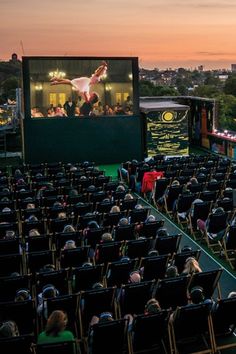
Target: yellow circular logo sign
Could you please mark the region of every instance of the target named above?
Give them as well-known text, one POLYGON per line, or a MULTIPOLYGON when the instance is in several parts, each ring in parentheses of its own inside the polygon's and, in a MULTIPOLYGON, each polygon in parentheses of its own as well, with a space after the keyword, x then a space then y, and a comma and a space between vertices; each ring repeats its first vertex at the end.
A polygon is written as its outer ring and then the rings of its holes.
POLYGON ((162 113, 162 120, 166 122, 170 122, 174 120, 174 113, 170 111, 166 111, 162 113))

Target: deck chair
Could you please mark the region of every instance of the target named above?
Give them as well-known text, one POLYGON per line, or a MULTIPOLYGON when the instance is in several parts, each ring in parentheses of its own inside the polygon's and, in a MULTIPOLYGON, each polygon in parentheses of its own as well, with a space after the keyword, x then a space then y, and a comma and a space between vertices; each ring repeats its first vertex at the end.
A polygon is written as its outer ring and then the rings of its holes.
POLYGON ((232 225, 230 226, 229 226, 227 231, 221 241, 219 241, 223 254, 224 255, 226 260, 232 269, 236 269, 236 225, 232 225))
POLYGON ((77 354, 77 345, 76 341, 66 341, 62 342, 46 344, 37 344, 33 346, 34 352, 36 354, 77 354))
POLYGON ((29 236, 25 237, 25 245, 27 249, 28 252, 34 252, 43 251, 47 251, 52 249, 52 240, 50 235, 39 235, 35 236, 29 236))
POLYGON ((196 195, 195 195, 191 193, 187 194, 180 194, 177 200, 176 205, 176 209, 174 213, 174 215, 176 218, 178 224, 183 228, 188 225, 188 218, 187 218, 191 208, 191 206, 193 202, 196 197, 196 195))
POLYGON ((142 275, 143 281, 147 281, 155 279, 155 280, 162 279, 165 277, 166 270, 170 259, 170 255, 166 254, 167 255, 154 256, 150 256, 142 258, 140 264, 140 270, 142 270, 142 275))
POLYGON ((80 333, 82 338, 86 338, 88 335, 89 324, 91 320, 93 315, 99 316, 103 312, 110 312, 113 314, 113 318, 117 317, 116 311, 115 298, 115 293, 116 287, 107 287, 109 288, 104 288, 92 290, 82 291, 80 292, 79 301, 79 307, 80 329, 80 333))
POLYGON ((103 227, 109 227, 111 229, 116 225, 118 224, 120 219, 126 216, 124 212, 120 212, 112 213, 109 212, 109 213, 103 215, 103 227))
POLYGON ((169 329, 171 349, 171 353, 178 353, 182 352, 192 354, 214 353, 214 341, 212 337, 211 322, 208 304, 201 304, 195 305, 178 307, 175 311, 173 315, 173 319, 169 323, 169 329))
POLYGON ((9 239, 0 239, 0 255, 18 254, 20 250, 20 241, 18 237, 17 238, 9 239))
POLYGON ((80 331, 79 327, 78 306, 78 297, 75 293, 70 295, 61 295, 54 298, 50 298, 46 300, 48 315, 49 316, 53 311, 57 310, 61 310, 66 312, 68 317, 68 321, 67 328, 73 332, 75 336, 79 336, 80 331))
POLYGON ((187 305, 188 302, 187 291, 191 278, 190 276, 178 276, 180 277, 173 278, 169 278, 163 279, 158 281, 155 293, 155 298, 159 301, 161 309, 167 309, 171 308, 174 310, 176 307, 181 306, 187 305))
POLYGON ((191 193, 196 194, 197 194, 203 191, 203 190, 205 186, 205 184, 203 183, 198 183, 196 184, 192 184, 188 185, 188 189, 189 189, 191 193))
POLYGON ((206 201, 204 202, 197 202, 192 204, 192 212, 189 214, 188 219, 189 224, 188 226, 191 234, 194 238, 195 240, 197 237, 197 220, 200 219, 204 221, 206 221, 211 210, 212 205, 212 201, 206 201))
POLYGON ((60 295, 65 295, 69 293, 69 277, 68 270, 64 269, 60 269, 60 270, 49 271, 45 272, 40 272, 35 274, 35 289, 37 294, 41 293, 43 289, 44 285, 51 284, 59 291, 60 295))
POLYGON ((96 247, 94 260, 96 264, 104 264, 105 268, 107 264, 109 262, 111 262, 116 261, 120 259, 122 255, 122 250, 124 243, 123 241, 112 241, 110 242, 97 244, 96 247))
POLYGON ((90 354, 101 354, 99 353, 108 354, 123 354, 127 353, 128 347, 128 339, 127 335, 128 325, 126 319, 118 319, 120 320, 111 321, 104 323, 99 323, 91 326, 88 340, 88 344, 87 353, 90 354))
POLYGON ((128 224, 130 225, 115 226, 113 230, 114 235, 114 239, 115 241, 119 241, 132 240, 136 238, 135 231, 135 225, 133 224, 128 224))
POLYGON ((142 236, 146 238, 153 238, 153 240, 156 236, 156 232, 157 234, 158 229, 164 226, 164 221, 162 218, 161 220, 157 220, 152 222, 146 222, 141 223, 139 228, 137 231, 140 237, 141 236, 142 236))
POLYGON ((14 231, 16 235, 19 235, 19 226, 18 222, 8 222, 0 224, 0 239, 4 237, 6 232, 6 231, 10 230, 14 231))
POLYGON ((17 214, 16 210, 11 210, 13 211, 4 212, 0 212, 0 222, 9 222, 9 223, 13 222, 17 222, 17 214))
POLYGON ((91 290, 93 285, 96 283, 103 283, 104 266, 103 264, 99 264, 93 266, 73 268, 71 273, 72 293, 77 293, 81 291, 91 290))
POLYGON ((129 283, 128 282, 130 273, 135 270, 138 260, 136 259, 132 259, 124 262, 122 261, 108 263, 106 272, 105 277, 105 279, 107 286, 116 286, 120 289, 121 285, 129 283))
POLYGON ((201 200, 206 201, 212 201, 214 204, 216 201, 219 193, 217 192, 219 191, 215 191, 203 190, 204 191, 200 192, 199 197, 201 200))
POLYGON ((172 261, 175 266, 177 267, 179 275, 180 274, 181 274, 184 269, 185 261, 186 263, 187 258, 192 257, 193 257, 198 261, 200 257, 201 251, 202 250, 198 249, 196 250, 188 251, 184 252, 180 252, 175 254, 172 261))
POLYGON ((0 302, 5 302, 14 301, 16 294, 17 290, 22 289, 28 289, 31 293, 32 295, 32 278, 30 274, 26 274, 28 275, 20 275, 15 277, 9 276, 0 278, 0 302))
POLYGON ((132 224, 144 222, 147 218, 150 212, 151 208, 145 207, 142 209, 134 209, 130 210, 129 215, 130 219, 130 223, 132 224))
POLYGON ((125 241, 124 249, 125 255, 132 259, 135 258, 139 258, 147 256, 150 249, 151 249, 152 245, 152 239, 148 238, 147 239, 143 239, 131 240, 125 241))
POLYGON ((84 237, 84 243, 85 245, 89 245, 92 249, 95 249, 97 244, 99 244, 101 241, 103 233, 107 232, 105 227, 100 227, 95 229, 93 229, 93 228, 86 231, 86 235, 84 237))
POLYGON ((183 189, 183 185, 175 185, 169 187, 168 193, 164 198, 164 210, 169 216, 173 215, 174 209, 174 204, 177 200, 179 195, 181 194, 183 189))
POLYGON ((21 254, 17 253, 18 254, 0 255, 0 277, 9 276, 14 272, 18 272, 19 274, 23 274, 24 265, 23 262, 23 258, 21 254))
POLYGON ((36 336, 28 334, 30 335, 22 335, 15 337, 5 338, 1 338, 0 341, 0 352, 3 353, 17 353, 32 354, 32 345, 35 341, 35 337, 36 336))
POLYGON ((123 285, 121 288, 120 295, 118 298, 118 308, 120 316, 122 317, 126 314, 142 314, 144 311, 145 305, 152 296, 154 288, 155 283, 154 279, 150 281, 145 281, 138 283, 134 283, 123 285))
POLYGON ((212 312, 212 316, 213 330, 215 341, 215 346, 217 351, 226 349, 235 348, 236 344, 234 331, 236 326, 236 297, 231 297, 233 298, 229 298, 218 300, 212 312))
POLYGON ((74 241, 76 246, 78 247, 82 246, 83 240, 82 242, 82 237, 83 237, 80 231, 75 231, 77 232, 66 232, 56 233, 54 236, 56 252, 57 256, 59 256, 61 250, 64 246, 67 240, 73 240, 74 241))
POLYGON ((155 183, 152 200, 153 200, 154 205, 159 209, 160 205, 158 203, 159 200, 164 197, 165 192, 167 188, 170 184, 171 179, 166 177, 165 178, 161 178, 156 180, 155 183))
POLYGON ((127 199, 127 200, 125 199, 121 200, 120 205, 120 209, 121 211, 125 211, 127 213, 131 210, 133 210, 137 204, 139 199, 137 198, 133 198, 135 199, 127 199))
POLYGON ((206 223, 206 229, 204 230, 204 234, 203 236, 208 248, 214 253, 219 253, 221 249, 221 244, 217 241, 221 241, 228 230, 228 220, 229 216, 228 212, 224 212, 219 214, 217 213, 210 213, 208 219, 206 223))
POLYGON ((69 268, 82 266, 83 263, 88 262, 89 258, 89 252, 90 246, 81 246, 83 247, 78 247, 71 249, 65 249, 61 251, 60 256, 60 261, 59 259, 60 267, 63 268, 69 268))
MULTIPOLYGON (((111 200, 107 200, 109 201, 105 201, 97 202, 95 208, 96 212, 103 214, 109 213, 111 209, 115 204, 115 202, 111 200)), ((104 214, 103 217, 104 219, 104 214)))
POLYGON ((173 255, 173 254, 178 252, 180 243, 182 236, 182 234, 173 234, 175 235, 165 236, 158 236, 156 239, 154 248, 159 252, 160 255, 170 254, 173 255))
POLYGON ((218 293, 218 298, 221 298, 221 291, 219 286, 219 282, 221 275, 223 271, 223 267, 218 269, 211 270, 209 271, 205 271, 198 273, 194 273, 191 278, 191 280, 188 287, 188 290, 191 290, 193 287, 198 286, 202 287, 204 289, 204 293, 205 297, 210 299, 213 295, 215 290, 217 289, 218 293))
POLYGON ((146 315, 142 314, 136 316, 132 325, 130 333, 131 353, 135 354, 138 353, 143 353, 151 351, 151 352, 156 351, 155 352, 168 354, 169 352, 168 326, 168 323, 170 314, 170 310, 161 310, 160 312, 153 314, 146 315))
POLYGON ((47 264, 51 264, 55 265, 54 255, 54 251, 48 250, 50 251, 46 251, 28 252, 26 254, 26 268, 28 273, 34 273, 34 274, 40 270, 43 266, 47 264))
POLYGON ((40 234, 44 234, 46 231, 45 224, 44 220, 40 220, 36 221, 22 221, 22 235, 23 237, 29 234, 29 231, 33 229, 37 229, 38 230, 40 234))
POLYGON ((12 320, 16 322, 19 329, 19 333, 22 335, 28 334, 32 334, 36 335, 37 333, 36 318, 36 313, 35 302, 32 300, 25 300, 27 301, 14 302, 16 301, 10 302, 6 302, 0 303, 0 320, 1 322, 5 321, 12 320))

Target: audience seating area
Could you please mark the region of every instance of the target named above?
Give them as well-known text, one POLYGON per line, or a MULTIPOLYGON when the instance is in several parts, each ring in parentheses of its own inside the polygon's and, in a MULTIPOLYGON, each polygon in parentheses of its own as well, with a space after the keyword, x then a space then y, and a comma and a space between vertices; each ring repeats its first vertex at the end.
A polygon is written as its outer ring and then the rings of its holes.
POLYGON ((164 235, 157 233, 165 228, 165 218, 149 220, 153 206, 173 220, 196 240, 204 243, 214 252, 213 242, 209 241, 207 230, 198 230, 196 211, 191 212, 199 202, 193 203, 197 199, 203 200, 205 221, 217 206, 224 204, 227 215, 225 232, 222 238, 215 243, 218 249, 232 268, 234 268, 235 236, 233 192, 230 182, 234 181, 234 164, 229 160, 214 156, 194 156, 172 159, 157 156, 149 161, 123 163, 119 169, 117 179, 108 176, 92 162, 74 164, 52 163, 2 168, 0 175, 0 323, 10 319, 16 322, 20 335, 12 338, 0 338, 0 352, 42 353, 91 354, 102 353, 106 354, 165 353, 213 353, 236 346, 233 334, 236 324, 236 297, 222 298, 219 282, 223 269, 219 268, 212 270, 204 269, 199 273, 183 274, 186 260, 192 258, 199 260, 201 249, 183 251, 180 246, 182 234, 178 232, 164 235), (75 335, 75 341, 50 344, 37 344, 37 336, 45 327, 48 315, 55 310, 64 310, 68 316, 68 328, 75 335), (214 302, 214 311, 205 303, 189 305, 189 292, 195 287, 201 287, 209 301, 214 302), (142 179, 145 172, 163 171, 164 177, 153 181, 150 190, 142 191, 142 179), (154 298, 160 303, 160 311, 147 315, 145 309, 147 301, 154 298), (93 316, 97 316, 108 311, 114 320, 90 325, 93 316), (46 286, 55 289, 55 296, 41 299, 46 286), (167 268, 175 266, 179 275, 175 277, 167 277, 167 268), (23 289, 28 295, 23 299, 16 300, 18 291, 23 289), (179 181, 178 189, 173 187, 173 193, 167 194, 175 179, 179 181), (151 203, 150 208, 142 203, 143 197, 151 203), (189 186, 191 177, 196 177, 198 182, 189 186), (139 281, 132 281, 132 274, 138 274, 139 281), (233 338, 222 344, 221 338, 233 338), (192 347, 186 351, 186 345, 192 347))

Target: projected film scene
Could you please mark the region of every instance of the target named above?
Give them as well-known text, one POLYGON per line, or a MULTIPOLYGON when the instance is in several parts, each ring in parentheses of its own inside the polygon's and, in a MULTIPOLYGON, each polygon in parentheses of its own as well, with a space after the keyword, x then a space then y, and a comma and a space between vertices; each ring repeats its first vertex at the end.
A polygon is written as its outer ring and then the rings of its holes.
POLYGON ((132 59, 108 59, 75 59, 71 58, 55 59, 50 58, 46 59, 34 58, 29 60, 30 94, 30 110, 32 118, 65 118, 128 115, 138 114, 133 110, 133 84, 132 59))

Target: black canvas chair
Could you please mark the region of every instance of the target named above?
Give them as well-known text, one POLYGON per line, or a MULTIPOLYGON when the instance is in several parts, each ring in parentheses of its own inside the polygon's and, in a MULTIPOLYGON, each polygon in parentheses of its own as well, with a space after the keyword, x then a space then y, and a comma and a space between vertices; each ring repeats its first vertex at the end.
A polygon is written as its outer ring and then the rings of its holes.
POLYGON ((80 333, 79 325, 78 306, 78 297, 75 293, 70 295, 60 295, 54 298, 50 298, 46 300, 48 315, 49 316, 53 311, 57 310, 61 310, 66 312, 68 317, 68 321, 67 328, 73 332, 76 337, 78 337, 80 333))
POLYGON ((161 309, 167 309, 172 308, 173 310, 177 308, 175 307, 187 305, 188 302, 187 291, 190 281, 191 277, 189 276, 178 276, 180 277, 173 278, 169 278, 163 279, 158 281, 156 290, 155 294, 155 298, 159 301, 161 309))
POLYGON ((54 343, 48 344, 37 344, 33 347, 34 351, 35 354, 76 354, 80 352, 77 352, 77 345, 76 341, 65 341, 63 342, 54 343))
POLYGON ((54 236, 54 242, 56 250, 58 256, 61 250, 65 245, 66 241, 71 240, 73 240, 74 241, 76 246, 79 247, 83 245, 83 237, 81 232, 79 231, 75 231, 70 232, 64 232, 56 233, 54 236))
POLYGON ((103 312, 110 312, 113 314, 113 318, 116 318, 115 295, 116 287, 110 287, 108 288, 104 288, 92 290, 84 291, 80 291, 79 304, 80 327, 81 333, 81 337, 84 338, 88 336, 89 323, 94 315, 99 316, 103 312))
POLYGON ((210 213, 208 218, 206 222, 206 228, 205 228, 203 236, 208 248, 214 253, 219 253, 221 249, 221 244, 217 241, 222 241, 223 238, 225 233, 227 233, 228 229, 228 222, 229 216, 228 212, 222 212, 220 213, 210 213))
POLYGON ((102 238, 103 233, 107 232, 106 231, 106 228, 102 227, 98 227, 100 228, 93 228, 86 230, 86 233, 84 237, 84 243, 85 245, 89 245, 93 250, 97 247, 95 246, 100 243, 102 238))
POLYGON ((142 238, 144 239, 131 240, 125 241, 124 249, 125 255, 132 259, 135 258, 139 258, 147 256, 150 249, 151 249, 152 245, 152 239, 148 238, 147 239, 142 238))
POLYGON ((200 257, 201 254, 201 250, 199 249, 195 250, 176 253, 174 256, 172 261, 175 266, 177 267, 178 271, 179 275, 180 274, 183 272, 185 263, 187 259, 187 258, 192 257, 196 259, 198 261, 200 257))
POLYGON ((120 203, 120 209, 121 211, 125 211, 127 213, 131 210, 133 210, 137 204, 139 199, 137 198, 133 198, 135 199, 123 199, 120 203))
POLYGON ((28 235, 30 230, 35 229, 37 229, 38 230, 40 234, 45 234, 46 232, 45 224, 44 220, 32 221, 28 221, 24 220, 26 221, 22 221, 22 236, 24 237, 28 235))
POLYGON ((0 303, 0 320, 1 322, 5 321, 12 320, 16 322, 19 329, 19 333, 22 335, 28 334, 32 334, 36 335, 37 333, 36 315, 35 302, 32 300, 25 300, 27 301, 14 302, 16 301, 10 302, 4 302, 0 303))
POLYGON ((83 229, 87 227, 89 222, 91 221, 95 221, 99 224, 100 224, 101 216, 103 215, 99 214, 93 214, 89 215, 83 215, 79 216, 77 227, 78 231, 79 230, 83 229))
POLYGON ((206 201, 204 202, 197 202, 193 204, 192 205, 192 211, 189 215, 188 219, 189 223, 189 229, 192 236, 196 239, 197 227, 197 220, 200 219, 204 221, 206 221, 211 210, 212 206, 212 201, 206 201))
POLYGON ((223 272, 223 268, 218 268, 220 269, 209 270, 211 271, 205 271, 193 274, 188 288, 190 292, 193 287, 198 286, 202 287, 204 290, 205 297, 210 299, 213 295, 215 290, 217 289, 218 293, 218 298, 221 298, 221 290, 219 285, 219 281, 222 273, 223 272))
POLYGON ((121 285, 129 283, 128 282, 130 273, 135 270, 138 260, 136 259, 132 259, 123 262, 117 261, 119 262, 114 262, 108 263, 106 272, 105 279, 107 286, 114 286, 121 287, 121 285))
POLYGON ((177 200, 179 195, 181 194, 183 189, 183 185, 173 185, 175 186, 170 186, 168 190, 168 194, 164 196, 164 211, 170 216, 173 214, 174 210, 174 204, 177 200))
POLYGON ((89 346, 88 344, 87 353, 90 354, 101 354, 99 353, 108 354, 123 354, 127 353, 128 349, 128 340, 127 333, 128 327, 127 320, 123 319, 118 319, 120 320, 111 321, 104 323, 99 323, 91 326, 90 332, 88 340, 89 346))
POLYGON ((175 235, 163 236, 158 236, 156 239, 154 248, 159 252, 160 255, 170 254, 173 255, 173 254, 178 252, 180 243, 182 236, 182 234, 173 234, 175 235))
POLYGON ((214 204, 216 201, 219 193, 217 192, 219 191, 215 191, 203 190, 204 191, 200 192, 199 197, 201 200, 206 201, 212 201, 214 204))
POLYGON ((37 294, 41 293, 43 291, 43 287, 46 285, 51 284, 59 291, 60 295, 65 295, 69 293, 69 277, 68 270, 64 269, 60 269, 60 270, 49 271, 45 272, 39 272, 35 274, 35 289, 37 294))
POLYGON ((55 265, 54 255, 54 251, 48 250, 50 251, 46 251, 28 252, 26 254, 26 268, 28 273, 34 273, 34 274, 40 270, 43 266, 47 264, 51 264, 55 265))
POLYGON ((145 207, 142 209, 134 209, 130 210, 129 215, 130 219, 130 223, 132 224, 144 222, 147 218, 150 212, 151 208, 145 207))
POLYGON ((214 341, 212 337, 211 325, 209 309, 208 304, 198 304, 200 305, 195 305, 178 307, 174 313, 172 321, 169 322, 170 326, 170 333, 171 353, 178 353, 182 352, 191 354, 210 353, 214 353, 214 341))
POLYGON ((94 259, 96 264, 104 264, 106 268, 107 263, 110 262, 116 261, 120 259, 122 255, 122 249, 124 244, 123 240, 118 242, 113 241, 111 242, 96 244, 95 255, 94 259))
POLYGON ((142 314, 144 311, 145 305, 152 296, 154 288, 155 283, 154 279, 150 281, 148 281, 137 283, 132 283, 124 285, 121 288, 120 295, 118 299, 119 313, 122 318, 126 314, 142 314))
POLYGON ((128 224, 130 225, 115 226, 113 229, 114 239, 115 241, 119 241, 132 240, 136 238, 135 229, 135 225, 133 224, 128 224))
POLYGON ((160 178, 156 180, 155 185, 153 196, 153 202, 157 209, 159 208, 158 201, 159 199, 164 197, 165 192, 167 188, 170 184, 171 179, 166 177, 164 178, 160 178))
POLYGON ((170 259, 170 255, 166 254, 167 255, 154 256, 150 256, 142 258, 140 264, 140 270, 142 270, 142 275, 143 281, 147 281, 155 279, 155 280, 162 279, 165 277, 166 270, 170 259))
POLYGON ((170 346, 169 347, 168 328, 168 323, 170 314, 170 310, 161 310, 160 312, 153 314, 146 315, 142 314, 136 316, 132 325, 130 333, 131 353, 135 354, 138 353, 143 353, 151 351, 151 352, 156 351, 155 352, 168 354, 170 346))
POLYGON ((160 220, 158 220, 150 222, 145 222, 141 223, 139 228, 137 231, 139 236, 142 236, 146 238, 153 238, 153 240, 156 236, 157 230, 162 227, 164 226, 164 220, 162 219, 160 220))
POLYGON ((19 335, 21 336, 6 338, 1 338, 0 341, 0 352, 4 354, 7 353, 17 353, 32 354, 32 346, 35 341, 35 336, 33 335, 19 335))
POLYGON ((18 237, 17 238, 9 239, 0 239, 0 255, 18 254, 20 251, 20 241, 18 237))
POLYGON ((17 222, 17 214, 16 210, 11 210, 13 211, 0 212, 0 222, 3 223, 1 222, 6 222, 10 223, 13 222, 17 222))
MULTIPOLYGON (((110 212, 111 208, 115 205, 115 202, 109 199, 107 202, 107 200, 99 202, 97 202, 95 208, 96 212, 103 214, 106 214, 110 212)), ((104 219, 104 215, 103 216, 104 219)))
POLYGON ((83 263, 88 262, 89 255, 89 251, 90 247, 88 246, 81 246, 83 247, 78 247, 71 249, 65 249, 61 251, 60 256, 59 262, 61 268, 69 268, 82 266, 83 263))
POLYGON ((191 208, 192 203, 196 197, 197 196, 191 193, 186 193, 188 194, 180 194, 177 200, 176 204, 176 208, 174 213, 174 217, 176 218, 178 224, 183 228, 187 226, 188 222, 188 218, 187 218, 191 208))
POLYGON ((236 269, 236 225, 231 225, 228 229, 226 233, 224 235, 221 241, 219 241, 223 254, 225 257, 226 261, 230 266, 232 269, 236 269))
POLYGON ((25 237, 25 245, 27 249, 27 253, 28 252, 48 251, 52 249, 52 240, 50 235, 37 235, 35 236, 29 236, 25 237))
POLYGON ((214 332, 215 346, 217 351, 222 351, 220 350, 235 348, 236 344, 234 331, 236 326, 236 315, 235 317, 236 309, 236 296, 231 298, 222 299, 217 301, 212 312, 213 334, 214 332))
POLYGON ((18 253, 19 254, 0 255, 0 277, 9 276, 14 272, 18 272, 19 274, 23 274, 23 259, 22 255, 18 253))
POLYGON ((20 275, 13 277, 14 276, 1 277, 0 280, 0 302, 5 302, 14 301, 16 294, 16 292, 20 289, 28 289, 31 294, 32 294, 32 278, 30 274, 26 274, 28 275, 20 275))
POLYGON ((111 212, 113 213, 108 213, 103 215, 103 227, 109 227, 111 229, 116 225, 118 224, 121 218, 125 217, 125 213, 123 212, 117 212, 115 213, 111 212))
POLYGON ((85 267, 81 267, 73 268, 71 274, 72 291, 73 293, 77 293, 81 291, 91 290, 93 285, 96 283, 100 283, 103 284, 104 265, 102 264, 97 264, 97 265, 85 267))
POLYGON ((14 231, 16 235, 19 235, 19 227, 18 222, 8 222, 0 224, 0 239, 4 237, 6 232, 6 231, 10 230, 14 231))

